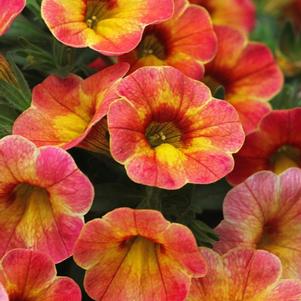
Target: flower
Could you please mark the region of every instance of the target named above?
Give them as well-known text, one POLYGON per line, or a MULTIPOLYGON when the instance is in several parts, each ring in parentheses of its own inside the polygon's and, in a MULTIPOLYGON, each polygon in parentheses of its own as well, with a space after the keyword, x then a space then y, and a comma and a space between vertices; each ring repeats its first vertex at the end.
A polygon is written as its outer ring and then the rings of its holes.
POLYGON ((113 158, 125 166, 129 177, 137 183, 169 189, 178 189, 188 182, 195 183, 208 183, 216 181, 231 171, 233 167, 233 159, 231 154, 239 150, 244 140, 244 135, 236 111, 225 101, 212 99, 209 89, 203 84, 191 79, 172 67, 142 67, 121 81, 117 88, 120 98, 111 104, 108 114, 108 125, 111 139, 110 144, 113 158))
POLYGON ((221 256, 212 250, 205 248, 201 248, 201 253, 205 258, 208 264, 208 273, 204 278, 194 279, 192 281, 191 290, 187 301, 222 301, 226 300, 237 301, 297 301, 301 299, 301 282, 298 280, 280 280, 281 274, 281 264, 278 258, 266 251, 241 248, 233 249, 223 256, 221 256))
POLYGON ((0 239, 0 258, 8 250, 16 248, 27 248, 41 251, 47 254, 57 263, 71 256, 74 244, 83 225, 83 215, 87 213, 93 200, 93 187, 89 180, 77 167, 71 156, 65 150, 55 147, 44 147, 38 148, 31 142, 20 136, 7 136, 0 140, 0 239))
POLYGON ((275 254, 281 259, 284 270, 284 278, 301 278, 301 264, 300 260, 301 252, 301 236, 300 232, 301 222, 300 214, 301 204, 301 170, 297 168, 291 168, 281 174, 277 175, 269 171, 265 171, 259 172, 249 178, 244 182, 233 188, 226 197, 224 204, 224 219, 216 229, 220 237, 220 241, 215 244, 215 249, 223 253, 234 247, 240 246, 254 248, 264 249, 275 254))
POLYGON ((265 170, 271 170, 278 174, 290 167, 301 167, 301 131, 300 127, 301 113, 301 108, 294 108, 296 109, 282 110, 275 110, 271 112, 263 118, 258 127, 258 129, 246 136, 245 143, 239 152, 234 156, 235 160, 235 166, 233 172, 227 176, 227 180, 233 185, 241 183, 249 176, 258 171, 265 170))
POLYGON ((53 76, 49 76, 45 81, 38 85, 33 90, 33 100, 30 108, 20 115, 14 123, 13 132, 15 134, 21 135, 34 142, 37 146, 52 145, 61 147, 67 149, 78 146, 83 142, 84 147, 94 150, 98 147, 93 145, 89 148, 89 141, 84 141, 93 129, 92 136, 95 136, 95 131, 101 131, 102 125, 100 121, 106 116, 110 102, 116 98, 113 88, 116 83, 125 75, 128 70, 128 64, 122 63, 104 69, 84 80, 75 75, 70 75, 64 79, 53 76))
POLYGON ((105 55, 119 55, 130 51, 136 47, 140 41, 144 29, 146 25, 157 23, 168 19, 172 16, 173 10, 173 0, 77 0, 73 1, 69 0, 43 0, 41 9, 43 18, 50 30, 57 39, 67 45, 74 47, 89 47, 105 55))
POLYGON ((175 0, 175 12, 172 19, 156 25, 149 26, 145 31, 141 41, 137 48, 131 52, 120 57, 119 60, 131 63, 131 72, 143 66, 148 66, 155 65, 159 66, 168 65, 175 67, 189 76, 196 79, 201 79, 204 72, 204 63, 211 61, 216 53, 217 44, 216 37, 209 15, 204 8, 189 4, 188 0, 175 0))
POLYGON ((3 301, 37 300, 50 301, 62 301, 66 300, 79 301, 81 300, 81 291, 77 284, 70 277, 57 277, 55 265, 48 256, 42 253, 31 250, 19 249, 14 249, 6 254, 1 260, 0 271, 0 281, 6 290, 2 292, 2 296, 0 292, 0 300, 3 301), (1 297, 6 295, 6 297, 1 298, 1 297))
POLYGON ((26 4, 26 0, 0 0, 0 36, 6 33, 16 17, 21 13, 24 8, 26 4))
POLYGON ((255 6, 252 0, 226 0, 228 1, 220 0, 189 0, 191 3, 200 5, 205 7, 209 12, 212 18, 214 24, 219 25, 225 25, 230 26, 245 33, 249 32, 254 28, 256 20, 256 15, 255 6))
POLYGON ((159 211, 149 210, 120 208, 107 213, 102 219, 95 219, 87 223, 84 227, 74 249, 74 259, 79 266, 87 270, 84 281, 84 288, 93 300, 146 300, 161 300, 172 301, 185 300, 189 290, 191 278, 204 276, 206 272, 206 264, 198 250, 195 240, 190 230, 183 225, 167 222, 159 211))
POLYGON ((0 282, 0 300, 3 301, 9 301, 9 298, 7 293, 5 289, 0 282))
POLYGON ((254 129, 265 114, 270 111, 270 106, 267 102, 281 90, 283 83, 283 76, 273 57, 271 52, 268 47, 260 43, 254 42, 248 42, 247 38, 237 30, 224 26, 215 26, 218 39, 218 50, 217 55, 214 60, 205 66, 205 77, 204 82, 214 90, 221 85, 225 88, 225 99, 231 103, 239 113, 244 129, 247 133, 254 129))

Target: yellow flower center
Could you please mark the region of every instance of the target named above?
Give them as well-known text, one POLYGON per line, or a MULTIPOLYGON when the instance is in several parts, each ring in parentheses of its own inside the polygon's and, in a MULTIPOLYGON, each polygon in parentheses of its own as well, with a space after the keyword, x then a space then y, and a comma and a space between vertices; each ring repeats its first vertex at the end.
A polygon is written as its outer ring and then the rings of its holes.
POLYGON ((15 200, 22 200, 23 204, 37 197, 40 199, 45 199, 45 197, 48 201, 49 195, 46 189, 36 186, 25 183, 21 183, 16 186, 11 195, 11 199, 14 201, 15 200))
POLYGON ((111 11, 117 4, 116 0, 87 0, 87 5, 86 18, 85 18, 87 26, 92 29, 96 29, 98 22, 107 18, 111 16, 111 11))
POLYGON ((173 122, 152 122, 147 128, 145 134, 147 140, 153 149, 154 148, 158 146, 159 146, 164 143, 174 145, 172 146, 178 147, 177 148, 181 146, 182 135, 180 130, 177 128, 173 122))
POLYGON ((298 167, 300 163, 301 157, 301 153, 300 149, 297 148, 289 145, 285 145, 281 147, 272 155, 270 162, 272 167, 272 170, 277 174, 279 174, 291 167, 298 167))
POLYGON ((145 57, 151 55, 153 55, 162 60, 166 59, 167 55, 167 50, 163 40, 158 33, 151 33, 145 35, 142 40, 138 47, 138 57, 140 58, 145 57))

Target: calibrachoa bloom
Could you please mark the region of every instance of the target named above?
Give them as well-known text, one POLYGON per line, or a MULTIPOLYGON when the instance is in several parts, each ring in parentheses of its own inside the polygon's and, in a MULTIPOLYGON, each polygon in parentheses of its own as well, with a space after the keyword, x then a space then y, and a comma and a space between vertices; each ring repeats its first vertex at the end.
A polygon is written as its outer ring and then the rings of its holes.
POLYGON ((13 22, 16 17, 21 13, 24 8, 26 4, 26 0, 0 0, 0 36, 6 33, 10 26, 13 22))
POLYGON ((87 137, 92 130, 91 136, 95 137, 95 133, 99 130, 101 139, 102 123, 99 123, 107 113, 110 104, 116 97, 113 87, 128 71, 128 64, 122 63, 106 68, 84 80, 75 75, 70 75, 64 79, 53 76, 49 76, 45 81, 38 85, 33 90, 33 97, 31 107, 20 115, 14 124, 13 133, 24 136, 39 146, 46 145, 53 145, 68 149, 79 145, 83 142, 83 147, 95 150, 97 147, 93 141, 82 141, 87 137))
POLYGON ((188 293, 192 277, 200 277, 206 275, 206 264, 198 250, 194 237, 188 228, 182 225, 166 221, 160 212, 152 210, 136 210, 128 208, 119 208, 107 214, 101 219, 95 219, 87 223, 84 227, 74 249, 74 258, 77 264, 87 270, 84 282, 85 289, 91 298, 95 300, 121 300, 126 301, 139 300, 143 301, 156 300, 176 301, 185 299, 188 293))
POLYGON ((223 256, 221 256, 210 249, 201 248, 201 253, 205 258, 208 264, 208 274, 203 278, 193 279, 192 282, 190 294, 186 301, 282 301, 301 301, 301 281, 297 280, 280 280, 281 274, 281 263, 277 257, 265 251, 239 248, 233 249, 223 256))
POLYGON ((273 57, 271 52, 268 47, 260 43, 254 42, 248 42, 247 38, 237 30, 224 26, 215 26, 218 39, 218 50, 217 55, 213 61, 206 65, 205 77, 205 81, 213 90, 221 84, 225 89, 225 99, 231 103, 239 113, 241 121, 246 132, 253 130, 264 115, 270 110, 270 106, 267 102, 281 90, 283 83, 283 76, 273 57))
POLYGON ((16 249, 7 253, 2 259, 0 266, 0 281, 6 290, 8 297, 5 298, 5 290, 0 297, 0 301, 55 301, 64 301, 68 300, 77 301, 81 301, 81 291, 77 284, 70 277, 57 277, 55 265, 48 256, 42 253, 30 250, 20 249, 16 249))
POLYGON ((0 258, 8 250, 15 248, 28 248, 38 250, 48 254, 55 262, 59 262, 72 255, 72 250, 75 242, 83 225, 83 215, 87 213, 93 200, 93 187, 89 180, 77 167, 71 156, 61 148, 53 147, 44 147, 38 148, 31 142, 20 136, 8 136, 0 140, 0 242, 0 258))
POLYGON ((227 25, 237 29, 244 32, 249 32, 253 29, 255 24, 256 18, 255 6, 252 0, 193 0, 189 0, 191 3, 200 5, 205 7, 209 12, 212 18, 214 24, 221 25, 227 25))
POLYGON ((216 52, 217 41, 209 15, 204 8, 189 4, 188 0, 175 0, 175 11, 172 19, 160 24, 149 26, 146 30, 140 43, 136 49, 130 53, 120 57, 120 61, 125 61, 131 63, 131 72, 142 66, 153 65, 159 65, 157 66, 168 65, 173 66, 183 72, 187 75, 196 79, 201 79, 204 71, 204 64, 212 60, 216 52))
POLYGON ((216 243, 215 248, 221 252, 225 252, 234 247, 239 246, 243 246, 268 250, 278 256, 281 260, 284 267, 284 278, 301 278, 301 235, 300 231, 301 225, 301 218, 299 213, 301 209, 301 170, 297 168, 291 168, 278 176, 270 171, 262 171, 250 177, 244 182, 232 189, 226 197, 224 204, 224 219, 216 229, 221 241, 216 243))
POLYGON ((235 185, 243 181, 249 176, 260 170, 271 170, 278 174, 290 167, 301 167, 301 126, 300 122, 301 118, 301 108, 294 108, 296 109, 284 110, 275 110, 268 114, 259 124, 258 129, 246 136, 245 143, 239 152, 234 156, 235 160, 235 166, 233 172, 228 175, 227 179, 231 184, 235 185))
POLYGON ((232 153, 237 152, 243 143, 244 136, 238 116, 233 107, 223 100, 216 100, 212 98, 210 91, 204 84, 191 79, 172 67, 143 67, 122 80, 117 88, 117 92, 121 98, 112 103, 108 115, 108 125, 111 138, 111 152, 114 159, 125 165, 128 175, 133 181, 144 184, 169 189, 179 188, 188 182, 195 183, 208 183, 216 181, 231 171, 233 167, 232 153))
POLYGON ((145 27, 147 25, 161 22, 170 18, 173 12, 173 0, 77 0, 73 1, 67 0, 42 0, 42 17, 55 37, 63 43, 70 46, 77 47, 89 47, 106 55, 116 55, 125 53, 130 51, 136 47, 140 41, 145 27))

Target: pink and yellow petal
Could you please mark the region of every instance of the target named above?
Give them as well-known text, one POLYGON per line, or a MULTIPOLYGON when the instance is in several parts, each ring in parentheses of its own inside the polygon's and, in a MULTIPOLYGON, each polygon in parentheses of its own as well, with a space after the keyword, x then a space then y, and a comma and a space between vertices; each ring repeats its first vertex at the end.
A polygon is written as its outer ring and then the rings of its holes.
POLYGON ((65 277, 57 277, 55 281, 41 293, 39 297, 44 301, 52 301, 54 300, 59 301, 72 300, 77 301, 81 301, 81 293, 80 289, 76 283, 71 278, 65 277))
POLYGON ((216 55, 213 61, 206 65, 206 74, 215 76, 219 79, 223 75, 219 70, 229 70, 235 67, 240 56, 247 44, 247 38, 238 31, 230 27, 226 26, 215 26, 214 29, 216 33, 218 42, 218 50, 216 55))
POLYGON ((1 283, 0 286, 0 301, 9 301, 9 298, 7 293, 5 289, 1 283))
POLYGON ((67 277, 56 277, 56 271, 55 266, 51 259, 44 254, 30 250, 20 249, 16 249, 7 253, 2 260, 0 270, 0 278, 9 296, 9 300, 66 300, 62 297, 72 297, 72 300, 79 301, 81 300, 81 291, 77 284, 71 279, 67 277))
POLYGON ((2 168, 0 178, 2 183, 15 183, 20 181, 29 182, 35 181, 36 175, 36 171, 35 167, 36 161, 36 149, 34 144, 19 136, 8 136, 0 139, 0 163, 2 168))
POLYGON ((205 7, 210 13, 214 24, 219 25, 225 25, 230 26, 236 29, 247 33, 251 31, 255 25, 256 18, 255 13, 255 7, 254 3, 250 0, 232 0, 228 1, 218 0, 188 0, 192 3, 201 5, 205 7))
POLYGON ((210 301, 225 300, 227 296, 227 278, 225 277, 222 257, 218 254, 210 249, 205 248, 201 248, 200 252, 204 258, 207 263, 208 271, 205 277, 200 280, 197 278, 193 278, 189 294, 187 301, 198 301, 205 300, 210 301))
POLYGON ((276 110, 272 111, 263 117, 257 130, 248 134, 244 145, 235 158, 236 165, 232 173, 228 175, 228 181, 234 185, 240 183, 252 174, 260 170, 268 169, 279 173, 289 167, 298 166, 299 162, 290 160, 282 164, 279 160, 275 162, 273 160, 274 156, 281 147, 289 145, 289 146, 294 147, 298 150, 301 146, 301 140, 299 135, 291 135, 292 132, 298 129, 301 112, 301 108, 297 108, 289 110, 276 110))
POLYGON ((243 125, 245 133, 247 134, 254 130, 258 125, 265 115, 267 115, 271 110, 271 106, 269 103, 257 101, 249 101, 245 100, 247 101, 238 102, 234 102, 233 105, 239 114, 240 120, 243 125))
POLYGON ((90 47, 106 55, 113 55, 125 53, 131 51, 140 41, 145 26, 154 23, 166 20, 172 15, 173 9, 173 4, 171 0, 161 0, 156 2, 152 0, 144 1, 127 1, 119 0, 108 4, 100 3, 87 2, 80 0, 71 2, 66 1, 48 0, 44 0, 42 6, 42 16, 48 26, 54 35, 62 42, 68 45, 76 47, 90 47), (86 15, 87 11, 91 5, 99 5, 100 9, 95 16, 90 16, 86 15), (69 15, 70 9, 74 12, 74 16, 69 15), (95 21, 89 19, 95 17, 95 21), (90 27, 88 20, 92 22, 90 27), (75 5, 71 7, 73 2, 75 5))
POLYGON ((279 280, 281 275, 281 263, 277 257, 265 251, 260 251, 256 250, 239 248, 233 249, 227 253, 222 257, 210 249, 201 248, 201 252, 208 263, 208 273, 205 277, 193 280, 190 294, 187 300, 192 301, 200 301, 205 300, 209 301, 224 300, 267 300, 268 296, 279 280), (259 265, 261 268, 257 269, 259 265))
POLYGON ((224 203, 224 219, 216 229, 220 237, 220 241, 215 244, 214 248, 223 253, 237 246, 245 246, 256 248, 264 249, 276 255, 281 259, 283 267, 283 277, 288 278, 300 278, 301 268, 298 262, 301 240, 300 231, 301 227, 299 215, 301 173, 299 168, 292 168, 278 176, 271 172, 267 171, 263 171, 254 175, 228 193, 224 203), (294 236, 294 240, 290 239, 294 236))
POLYGON ((124 300, 135 300, 141 298, 145 300, 163 299, 168 300, 184 300, 188 292, 191 276, 196 275, 203 276, 206 270, 203 257, 198 253, 196 243, 190 231, 183 226, 169 223, 164 219, 161 213, 151 210, 135 210, 127 208, 119 208, 107 214, 101 219, 90 221, 84 228, 75 248, 74 258, 78 264, 88 270, 85 277, 85 289, 94 300, 114 300, 120 298, 124 300), (180 241, 173 240, 176 234, 180 237, 180 241), (119 283, 123 283, 122 288, 119 283))
POLYGON ((210 18, 206 10, 200 7, 190 5, 185 1, 175 1, 175 11, 173 17, 169 20, 163 23, 154 26, 148 27, 139 46, 133 52, 123 55, 119 60, 131 63, 131 71, 134 71, 143 66, 161 66, 168 65, 177 68, 192 78, 198 79, 202 78, 204 69, 203 64, 211 60, 216 52, 217 41, 211 22, 210 18), (148 43, 148 37, 155 44, 153 46, 148 43), (162 48, 162 53, 158 54, 158 47, 162 48), (139 52, 146 47, 143 55, 139 52), (147 47, 154 47, 149 50, 147 47))
POLYGON ((173 49, 174 55, 171 55, 171 60, 179 54, 184 54, 192 60, 193 59, 203 63, 209 62, 215 56, 217 45, 216 37, 213 31, 210 16, 204 8, 189 5, 177 18, 173 18, 162 25, 162 27, 168 29, 172 33, 170 41, 169 41, 171 49, 173 49))
POLYGON ((242 53, 235 66, 230 72, 230 76, 232 83, 229 84, 227 95, 228 99, 232 102, 242 100, 246 98, 249 100, 266 100, 270 99, 278 93, 279 93, 283 85, 283 75, 276 63, 270 50, 265 45, 257 43, 249 43, 242 53))
POLYGON ((21 13, 24 8, 26 4, 26 0, 1 0, 0 3, 0 36, 6 33, 16 17, 21 13))
POLYGON ((283 280, 279 282, 279 283, 272 291, 268 298, 267 297, 267 301, 297 301, 301 299, 301 284, 299 280, 283 280))
POLYGON ((9 175, 3 179, 4 185, 0 187, 1 203, 0 221, 1 227, 0 235, 2 243, 0 249, 2 255, 8 250, 19 247, 39 249, 49 254, 57 262, 71 256, 73 246, 83 224, 83 216, 90 208, 93 197, 93 187, 87 178, 79 171, 70 155, 61 149, 48 147, 39 149, 31 142, 20 136, 8 136, 0 141, 0 151, 5 167, 2 174, 9 175), (82 189, 79 194, 75 187, 75 184, 82 189))
POLYGON ((10 297, 14 294, 21 296, 33 297, 32 294, 38 295, 47 284, 51 283, 55 279, 56 273, 55 267, 51 259, 42 253, 31 251, 33 250, 16 249, 7 253, 2 259, 0 271, 0 276, 7 291, 10 297))
POLYGON ((128 64, 118 64, 107 68, 84 80, 72 74, 63 80, 54 76, 48 77, 43 83, 36 86, 33 91, 33 99, 31 107, 20 115, 15 122, 13 129, 14 134, 19 134, 29 139, 39 146, 44 145, 55 145, 68 149, 77 145, 85 139, 92 127, 106 115, 109 105, 116 97, 114 90, 114 85, 128 70, 128 64))

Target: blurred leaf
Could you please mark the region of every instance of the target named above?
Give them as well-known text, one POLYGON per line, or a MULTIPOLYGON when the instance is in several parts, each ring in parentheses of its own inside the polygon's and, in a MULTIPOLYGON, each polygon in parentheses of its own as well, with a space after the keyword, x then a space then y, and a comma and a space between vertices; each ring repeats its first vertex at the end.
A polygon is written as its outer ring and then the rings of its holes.
POLYGON ((204 210, 222 210, 222 206, 224 198, 227 193, 231 188, 231 186, 225 180, 221 180, 215 183, 207 185, 195 185, 192 193, 191 200, 191 207, 195 212, 200 213, 204 210))
POLYGON ((220 85, 219 85, 214 92, 213 96, 218 99, 225 99, 225 90, 224 86, 220 85))
POLYGON ((103 183, 94 185, 95 189, 95 199, 92 206, 92 211, 99 213, 100 216, 107 212, 119 207, 130 207, 135 208, 140 201, 145 197, 145 190, 140 188, 135 185, 127 185, 119 183, 103 183))
POLYGON ((288 109, 296 107, 301 105, 301 78, 299 77, 288 80, 285 84, 284 87, 280 93, 275 97, 273 99, 271 102, 273 108, 276 109, 288 109))
POLYGON ((257 17, 257 21, 255 29, 253 31, 250 36, 250 40, 255 41, 262 42, 264 43, 274 51, 276 49, 279 36, 279 31, 277 19, 274 17, 266 14, 262 12, 258 12, 257 17))

